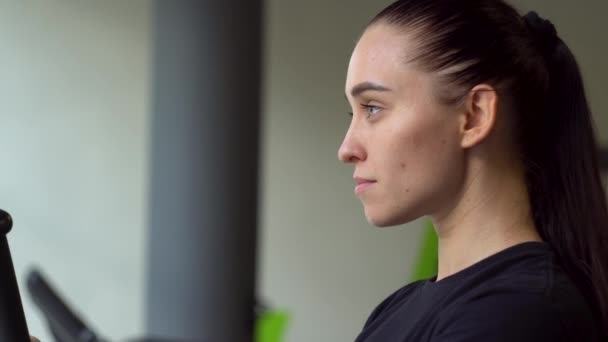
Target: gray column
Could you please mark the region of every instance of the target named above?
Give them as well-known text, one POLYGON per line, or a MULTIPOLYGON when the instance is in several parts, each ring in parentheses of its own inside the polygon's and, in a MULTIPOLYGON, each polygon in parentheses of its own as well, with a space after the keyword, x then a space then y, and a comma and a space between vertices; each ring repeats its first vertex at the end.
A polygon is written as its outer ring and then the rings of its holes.
POLYGON ((235 342, 252 340, 255 277, 260 89, 261 20, 262 10, 261 0, 155 0, 155 37, 153 81, 152 151, 149 218, 148 265, 146 304, 146 329, 148 334, 196 341, 235 342))

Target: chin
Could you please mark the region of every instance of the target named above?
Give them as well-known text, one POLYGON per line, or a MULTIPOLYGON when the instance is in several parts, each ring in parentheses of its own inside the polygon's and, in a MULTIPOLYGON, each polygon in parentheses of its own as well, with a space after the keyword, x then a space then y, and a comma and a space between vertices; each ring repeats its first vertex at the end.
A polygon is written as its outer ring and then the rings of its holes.
POLYGON ((378 220, 373 218, 367 218, 368 223, 376 227, 382 228, 385 227, 389 227, 394 226, 399 224, 400 223, 395 223, 391 221, 382 220, 378 220))
POLYGON ((411 222, 418 218, 411 215, 398 215, 394 213, 375 213, 366 209, 365 214, 366 218, 369 224, 378 227, 387 227, 399 225, 411 222))

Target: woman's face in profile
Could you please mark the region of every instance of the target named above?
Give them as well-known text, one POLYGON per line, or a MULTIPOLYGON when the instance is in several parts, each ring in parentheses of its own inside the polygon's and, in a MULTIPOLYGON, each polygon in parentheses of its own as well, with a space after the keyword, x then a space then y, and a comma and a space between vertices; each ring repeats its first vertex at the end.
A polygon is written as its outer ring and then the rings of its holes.
POLYGON ((348 68, 345 91, 353 113, 352 121, 339 151, 339 160, 354 165, 355 192, 362 202, 367 220, 376 226, 387 226, 408 222, 425 215, 439 215, 453 204, 463 181, 464 152, 460 147, 459 134, 461 119, 456 110, 440 103, 437 99, 432 75, 416 69, 414 65, 405 61, 411 57, 411 45, 405 35, 385 24, 374 24, 364 33, 354 50, 348 68))

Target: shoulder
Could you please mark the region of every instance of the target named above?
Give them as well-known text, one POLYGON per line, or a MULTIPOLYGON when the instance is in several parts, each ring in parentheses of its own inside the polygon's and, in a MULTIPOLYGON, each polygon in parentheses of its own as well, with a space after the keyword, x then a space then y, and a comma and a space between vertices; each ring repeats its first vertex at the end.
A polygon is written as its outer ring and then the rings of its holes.
POLYGON ((533 284, 538 285, 537 277, 533 275, 523 275, 512 280, 503 279, 490 283, 467 295, 463 300, 443 311, 439 318, 436 331, 438 341, 537 341, 594 341, 596 337, 591 313, 582 297, 570 282, 553 278, 543 286, 529 286, 533 284))
POLYGON ((393 309, 399 306, 402 302, 408 298, 419 289, 424 282, 424 280, 420 280, 406 285, 395 291, 387 297, 379 304, 376 306, 369 316, 364 325, 364 329, 377 320, 378 317, 382 316, 393 309))

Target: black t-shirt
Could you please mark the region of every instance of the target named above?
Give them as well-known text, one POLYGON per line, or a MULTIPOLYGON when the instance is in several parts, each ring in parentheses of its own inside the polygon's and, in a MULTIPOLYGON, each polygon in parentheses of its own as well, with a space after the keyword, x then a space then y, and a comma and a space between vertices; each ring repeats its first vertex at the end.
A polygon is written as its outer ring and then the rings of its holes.
POLYGON ((438 282, 432 279, 415 282, 400 289, 388 297, 372 312, 356 342, 426 342, 505 341, 511 342, 574 341, 580 342, 597 341, 597 333, 591 310, 581 294, 560 267, 550 245, 540 242, 527 242, 506 249, 438 282))

